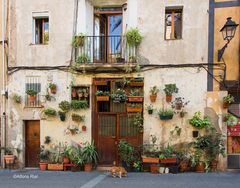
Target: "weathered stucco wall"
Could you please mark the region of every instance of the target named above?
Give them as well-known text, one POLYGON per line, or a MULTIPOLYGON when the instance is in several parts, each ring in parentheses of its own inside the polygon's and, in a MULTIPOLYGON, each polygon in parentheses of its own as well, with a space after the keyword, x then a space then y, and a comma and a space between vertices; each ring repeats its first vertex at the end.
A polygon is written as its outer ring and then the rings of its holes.
POLYGON ((188 64, 207 63, 207 55, 208 33, 208 12, 207 12, 209 5, 209 1, 197 0, 192 1, 186 0, 165 0, 161 1, 157 0, 152 0, 150 4, 149 1, 143 0, 138 0, 138 27, 143 35, 144 37, 141 47, 140 51, 141 55, 148 59, 151 63, 156 64, 188 64), (183 6, 183 19, 182 39, 178 40, 164 40, 165 26, 165 8, 170 6, 183 6), (197 9, 192 7, 196 7, 197 5, 197 9))

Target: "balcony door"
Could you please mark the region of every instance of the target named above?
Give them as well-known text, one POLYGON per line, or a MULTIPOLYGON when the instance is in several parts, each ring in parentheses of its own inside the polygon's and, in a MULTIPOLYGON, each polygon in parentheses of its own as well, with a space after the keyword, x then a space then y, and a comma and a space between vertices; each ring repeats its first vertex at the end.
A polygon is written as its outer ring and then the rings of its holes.
POLYGON ((115 63, 116 61, 116 57, 117 57, 121 56, 122 44, 122 13, 117 10, 119 9, 111 9, 111 11, 95 11, 94 20, 94 62, 97 63, 115 63))

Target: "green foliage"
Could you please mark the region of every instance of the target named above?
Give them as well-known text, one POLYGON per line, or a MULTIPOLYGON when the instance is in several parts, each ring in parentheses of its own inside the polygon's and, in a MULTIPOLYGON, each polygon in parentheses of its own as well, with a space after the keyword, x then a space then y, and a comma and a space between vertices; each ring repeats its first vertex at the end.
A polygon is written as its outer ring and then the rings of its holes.
POLYGON ((143 92, 139 89, 132 89, 131 91, 130 89, 129 96, 143 96, 143 92))
POLYGON ((84 146, 82 154, 84 163, 97 163, 98 154, 96 150, 96 148, 94 144, 94 141, 93 140, 90 144, 89 142, 85 143, 85 146, 84 146))
POLYGON ((30 89, 26 91, 26 94, 30 96, 34 96, 37 95, 38 91, 37 93, 35 90, 30 89))
POLYGON ((69 146, 67 149, 67 151, 64 150, 64 156, 66 153, 69 158, 73 163, 73 164, 82 165, 83 163, 83 156, 82 147, 78 145, 76 147, 72 146, 69 146))
POLYGON ((90 62, 90 58, 87 54, 84 54, 80 55, 78 58, 77 56, 76 63, 78 64, 82 64, 89 63, 90 62))
POLYGON ((226 114, 224 118, 226 118, 226 122, 227 126, 233 126, 237 124, 238 122, 238 118, 230 114, 227 114, 227 116, 226 114))
POLYGON ((67 112, 70 111, 71 107, 71 104, 67 101, 63 101, 59 103, 59 107, 63 112, 67 112))
POLYGON ((228 94, 228 95, 223 97, 223 101, 227 103, 229 103, 229 104, 234 102, 234 97, 232 95, 228 94))
POLYGON ((150 94, 153 95, 158 95, 156 94, 160 91, 159 90, 156 85, 150 88, 150 94))
POLYGON ((111 99, 112 98, 114 103, 121 103, 126 101, 127 100, 127 96, 125 90, 121 89, 119 89, 115 90, 111 95, 111 99))
POLYGON ((13 98, 14 102, 19 104, 19 102, 20 104, 22 100, 20 95, 16 94, 14 94, 12 98, 13 98))
POLYGON ((175 112, 171 109, 170 108, 168 109, 161 108, 158 112, 159 115, 164 116, 172 116, 174 113, 175 112))
POLYGON ((39 156, 40 162, 48 162, 50 153, 49 150, 45 149, 46 148, 42 145, 40 148, 40 151, 39 156))
POLYGON ((56 116, 57 114, 56 110, 52 108, 47 108, 43 110, 44 114, 48 116, 56 116))
POLYGON ((178 89, 179 90, 176 85, 177 84, 165 84, 165 86, 164 91, 167 96, 170 96, 174 93, 178 93, 178 89))
POLYGON ((72 100, 71 105, 71 107, 73 110, 86 109, 88 108, 88 104, 86 100, 72 100))
POLYGON ((142 132, 144 127, 143 126, 143 120, 144 120, 141 113, 136 113, 133 117, 133 122, 132 122, 134 126, 137 126, 139 131, 142 132))
POLYGON ((175 128, 174 129, 170 131, 170 135, 173 136, 174 136, 174 134, 175 132, 177 136, 180 136, 182 131, 182 130, 179 126, 175 126, 175 128))
POLYGON ((55 83, 49 83, 49 88, 51 89, 55 89, 57 87, 55 83))
POLYGON ((97 96, 110 96, 110 95, 109 91, 103 91, 99 90, 94 94, 97 96))
POLYGON ((146 109, 149 111, 150 110, 154 110, 153 106, 154 105, 151 104, 147 105, 146 109))
POLYGON ((74 113, 72 115, 72 120, 78 122, 84 122, 85 121, 85 117, 83 114, 82 116, 74 113))
POLYGON ((132 28, 128 30, 125 35, 126 37, 127 43, 131 46, 138 46, 141 42, 143 38, 140 33, 138 29, 136 28, 132 28))
POLYGON ((195 112, 193 117, 189 120, 189 123, 196 128, 201 129, 206 127, 210 127, 211 125, 211 123, 208 117, 203 117, 202 119, 201 114, 201 112, 195 112))
POLYGON ((84 45, 85 40, 86 36, 82 33, 79 34, 73 37, 72 42, 72 46, 76 48, 81 47, 84 45))
POLYGON ((54 163, 52 164, 58 163, 62 163, 63 156, 63 152, 64 148, 62 143, 58 143, 58 144, 53 146, 50 150, 50 155, 49 160, 50 158, 50 163, 54 163))
POLYGON ((173 146, 172 146, 168 144, 167 147, 161 150, 159 156, 160 159, 171 158, 176 156, 173 146))
POLYGON ((127 166, 131 166, 131 165, 135 159, 134 155, 135 151, 134 153, 134 147, 127 142, 128 141, 122 140, 121 140, 118 145, 118 149, 119 155, 122 161, 126 162, 127 166))

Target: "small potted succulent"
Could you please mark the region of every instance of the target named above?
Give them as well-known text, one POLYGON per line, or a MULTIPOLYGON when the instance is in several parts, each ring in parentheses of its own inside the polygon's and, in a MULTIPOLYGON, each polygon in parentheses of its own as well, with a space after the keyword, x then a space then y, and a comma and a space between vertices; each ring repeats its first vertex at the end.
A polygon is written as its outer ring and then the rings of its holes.
POLYGON ((159 91, 159 90, 156 85, 150 88, 150 100, 152 103, 156 101, 157 95, 159 91))
POLYGON ((57 90, 57 85, 54 83, 49 83, 49 87, 50 91, 52 94, 56 94, 57 90))
POLYGON ((36 96, 38 92, 32 89, 30 89, 26 91, 26 93, 28 96, 28 102, 30 103, 34 103, 36 100, 36 96))
POLYGON ((153 114, 154 108, 153 110, 153 105, 151 104, 146 107, 146 108, 148 112, 148 114, 153 114))
POLYGON ((166 96, 166 100, 167 102, 171 102, 172 100, 172 94, 174 93, 178 93, 178 89, 176 85, 177 84, 165 84, 164 93, 165 91, 166 96))
POLYGON ((230 104, 234 102, 234 97, 232 95, 228 94, 228 95, 223 97, 223 108, 228 108, 230 104))
POLYGON ((92 171, 92 166, 97 163, 98 154, 96 150, 96 148, 93 141, 90 143, 85 143, 85 145, 82 151, 82 155, 84 164, 84 169, 87 173, 88 172, 92 171))
POLYGON ((161 108, 158 113, 160 119, 163 120, 171 120, 173 118, 174 112, 173 110, 169 108, 170 109, 167 109, 161 108))
POLYGON ((95 93, 96 97, 96 100, 99 101, 109 101, 109 97, 110 95, 109 91, 103 91, 99 90, 95 93))

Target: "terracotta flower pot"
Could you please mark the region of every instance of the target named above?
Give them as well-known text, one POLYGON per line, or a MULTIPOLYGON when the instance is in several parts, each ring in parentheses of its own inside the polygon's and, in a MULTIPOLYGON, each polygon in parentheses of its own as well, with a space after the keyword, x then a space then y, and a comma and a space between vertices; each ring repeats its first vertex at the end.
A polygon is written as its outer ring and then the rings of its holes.
POLYGON ((205 166, 203 162, 200 162, 196 165, 195 170, 196 172, 203 173, 205 172, 205 166))
POLYGON ((87 128, 84 124, 82 127, 82 131, 85 132, 87 128))
POLYGON ((52 94, 56 94, 57 90, 57 88, 56 87, 52 87, 51 86, 50 91, 52 94))
POLYGON ((159 172, 159 166, 157 165, 151 165, 150 168, 151 173, 156 174, 160 173, 159 172))
POLYGON ((212 171, 217 171, 218 161, 216 160, 212 160, 210 163, 210 167, 212 171))
POLYGON ((63 164, 48 164, 48 170, 58 171, 62 171, 63 169, 63 164))
POLYGON ((47 168, 48 164, 44 162, 40 162, 39 165, 40 170, 43 171, 47 170, 47 168))
POLYGON ((172 100, 172 96, 170 95, 166 95, 166 102, 171 102, 172 100))
POLYGON ((223 102, 223 108, 226 109, 229 107, 230 103, 227 102, 223 102))
POLYGON ((34 103, 36 100, 36 95, 32 96, 28 95, 28 102, 30 103, 34 103))
POLYGON ((180 162, 180 171, 182 172, 186 172, 188 169, 189 161, 185 160, 184 160, 180 162))
POLYGON ((13 155, 4 155, 4 159, 7 165, 8 164, 13 164, 15 159, 15 156, 13 155))
POLYGON ((85 164, 84 165, 84 171, 89 172, 93 171, 92 170, 92 163, 87 163, 85 164))
POLYGON ((65 156, 63 159, 63 163, 65 164, 69 164, 70 162, 69 158, 65 156))
POLYGON ((176 103, 176 107, 175 105, 176 110, 181 110, 183 105, 182 103, 176 103))
POLYGON ((152 103, 156 102, 157 95, 150 95, 150 100, 152 103))
POLYGON ((75 98, 76 98, 77 94, 76 89, 72 89, 72 97, 75 98))

